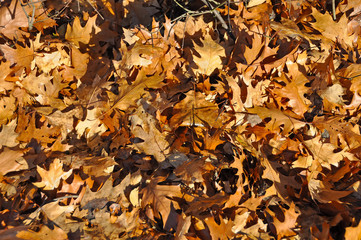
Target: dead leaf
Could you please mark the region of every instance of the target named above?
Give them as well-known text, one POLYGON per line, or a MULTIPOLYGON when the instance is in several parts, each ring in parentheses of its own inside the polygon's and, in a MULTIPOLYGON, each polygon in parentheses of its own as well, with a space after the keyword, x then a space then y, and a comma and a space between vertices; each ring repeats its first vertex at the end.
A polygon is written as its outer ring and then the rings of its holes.
POLYGON ((60 184, 61 180, 65 180, 72 174, 73 170, 73 169, 68 170, 70 171, 64 172, 63 169, 63 163, 61 163, 59 159, 56 158, 49 166, 49 170, 45 170, 44 168, 37 166, 37 170, 42 179, 42 181, 40 182, 32 183, 36 186, 45 190, 52 190, 58 188, 60 184))
POLYGON ((3 176, 4 175, 10 172, 24 170, 29 168, 27 161, 23 158, 25 151, 23 150, 18 151, 9 149, 6 146, 0 154, 0 172, 3 176))
POLYGON ((50 239, 67 240, 68 238, 67 234, 60 228, 56 226, 55 226, 51 229, 45 225, 43 225, 40 229, 40 231, 36 232, 31 230, 25 231, 21 231, 16 234, 16 237, 27 240, 45 240, 50 239))
POLYGON ((196 64, 198 65, 199 69, 194 69, 195 72, 199 74, 204 74, 210 76, 213 72, 213 71, 217 69, 221 70, 222 68, 222 57, 225 57, 225 49, 216 41, 212 39, 212 37, 208 31, 204 37, 204 40, 200 40, 202 45, 199 45, 195 44, 194 50, 198 53, 199 57, 197 55, 193 55, 193 59, 196 64))
MULTIPOLYGON (((72 26, 71 27, 68 23, 67 30, 65 35, 65 39, 75 44, 78 48, 82 48, 82 46, 85 46, 89 44, 92 37, 100 32, 100 28, 96 26, 95 20, 96 22, 97 15, 94 16, 89 18, 85 26, 83 27, 81 26, 80 19, 77 17, 75 18, 72 26)), ((93 46, 88 46, 91 47, 93 46)))

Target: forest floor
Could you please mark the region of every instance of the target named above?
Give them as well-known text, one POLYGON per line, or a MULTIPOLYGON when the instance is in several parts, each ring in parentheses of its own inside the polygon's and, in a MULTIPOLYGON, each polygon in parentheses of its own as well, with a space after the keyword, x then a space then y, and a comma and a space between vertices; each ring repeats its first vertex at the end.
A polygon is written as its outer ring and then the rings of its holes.
POLYGON ((74 0, 16 1, 4 0, 0 5, 0 239, 213 239, 361 239, 361 163, 360 107, 361 103, 361 8, 358 1, 256 0, 243 1, 207 0, 186 1, 170 0, 74 0))

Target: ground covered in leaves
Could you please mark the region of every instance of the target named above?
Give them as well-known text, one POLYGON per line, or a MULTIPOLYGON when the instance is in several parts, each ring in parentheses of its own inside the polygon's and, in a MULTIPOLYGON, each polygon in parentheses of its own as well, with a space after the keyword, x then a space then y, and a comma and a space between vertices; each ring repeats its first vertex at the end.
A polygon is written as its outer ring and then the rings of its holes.
POLYGON ((9 1, 1 1, 0 24, 0 239, 289 239, 356 239, 361 237, 360 135, 361 73, 360 56, 361 8, 357 1, 255 0, 237 2, 218 0, 177 1, 173 0, 124 1, 108 0, 37 1, 33 0, 9 1))

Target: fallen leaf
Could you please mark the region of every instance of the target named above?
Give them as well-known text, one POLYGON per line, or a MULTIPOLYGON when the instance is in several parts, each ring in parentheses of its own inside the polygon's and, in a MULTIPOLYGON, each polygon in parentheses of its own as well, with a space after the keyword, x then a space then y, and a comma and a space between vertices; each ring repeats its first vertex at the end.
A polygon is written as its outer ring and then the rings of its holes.
POLYGON ((225 50, 217 41, 213 40, 209 32, 208 31, 204 37, 204 40, 200 40, 202 45, 199 45, 195 44, 194 49, 199 55, 200 57, 196 56, 198 55, 193 55, 193 59, 196 64, 198 65, 199 69, 194 69, 195 72, 199 74, 212 75, 213 71, 217 69, 221 70, 222 68, 222 57, 225 57, 225 50))
POLYGON ((52 190, 58 188, 60 184, 61 180, 65 180, 70 177, 73 171, 73 169, 68 170, 70 171, 64 172, 63 169, 63 165, 57 157, 49 166, 49 170, 45 170, 44 168, 37 166, 37 170, 43 181, 32 183, 36 186, 40 188, 43 188, 43 190, 52 190))

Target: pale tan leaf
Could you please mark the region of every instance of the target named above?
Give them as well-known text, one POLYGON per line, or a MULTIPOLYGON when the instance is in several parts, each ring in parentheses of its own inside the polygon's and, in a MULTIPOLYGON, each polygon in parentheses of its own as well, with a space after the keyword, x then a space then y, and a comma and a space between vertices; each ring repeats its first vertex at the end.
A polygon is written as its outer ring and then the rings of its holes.
POLYGON ((73 170, 73 169, 68 170, 70 171, 64 172, 63 169, 63 164, 57 157, 50 165, 49 170, 45 170, 45 169, 38 166, 37 165, 37 170, 43 181, 32 183, 36 186, 40 188, 43 188, 43 190, 52 190, 58 187, 61 181, 61 180, 65 180, 72 174, 73 170))
POLYGON ((215 69, 219 69, 221 70, 223 68, 222 63, 222 57, 225 57, 225 49, 216 41, 212 39, 211 35, 207 32, 203 40, 201 40, 202 44, 201 46, 196 44, 195 45, 194 49, 200 56, 193 55, 193 59, 196 64, 197 64, 199 68, 198 69, 194 69, 195 72, 199 74, 211 75, 215 69))

